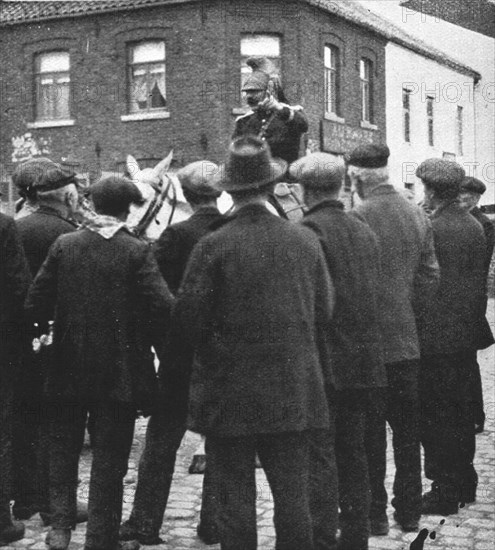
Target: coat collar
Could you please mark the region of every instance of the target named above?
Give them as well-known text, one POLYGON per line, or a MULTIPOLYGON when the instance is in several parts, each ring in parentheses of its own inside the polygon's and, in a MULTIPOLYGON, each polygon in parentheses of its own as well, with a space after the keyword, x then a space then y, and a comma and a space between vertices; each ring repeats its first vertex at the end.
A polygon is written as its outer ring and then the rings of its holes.
POLYGON ((341 201, 332 199, 324 199, 311 207, 306 211, 305 216, 320 210, 329 208, 341 211, 345 210, 344 209, 344 205, 341 201))
POLYGON ((382 184, 384 185, 380 185, 371 191, 369 196, 365 199, 374 197, 379 196, 390 195, 394 195, 398 194, 397 190, 395 188, 392 184, 382 184))
POLYGON ((463 211, 464 212, 465 210, 461 208, 458 198, 447 201, 439 206, 433 211, 431 215, 431 219, 434 219, 440 216, 444 213, 463 211))
POLYGON ((220 212, 219 211, 216 207, 212 206, 203 206, 194 212, 190 219, 195 218, 199 218, 199 217, 203 218, 216 217, 220 216, 220 212))
POLYGON ((75 223, 72 220, 68 219, 61 215, 61 214, 57 209, 44 205, 40 205, 33 213, 51 216, 56 217, 74 226, 75 227, 77 227, 75 223))

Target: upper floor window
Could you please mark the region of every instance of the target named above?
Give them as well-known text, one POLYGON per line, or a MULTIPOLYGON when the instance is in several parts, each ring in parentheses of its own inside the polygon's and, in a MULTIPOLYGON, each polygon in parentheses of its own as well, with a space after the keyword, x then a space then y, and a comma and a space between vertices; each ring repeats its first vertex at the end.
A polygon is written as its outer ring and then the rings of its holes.
POLYGON ((70 57, 68 52, 64 51, 54 51, 37 55, 35 59, 36 114, 36 120, 42 121, 47 120, 62 120, 70 118, 70 57))
POLYGON ((361 120, 372 124, 373 121, 373 62, 366 58, 361 58, 360 63, 360 72, 361 94, 361 120))
POLYGON ((271 63, 274 71, 281 76, 281 48, 279 36, 264 34, 250 34, 241 36, 240 50, 241 56, 241 89, 247 75, 251 73, 251 68, 247 66, 246 61, 249 57, 266 57, 271 63))
POLYGON ((403 118, 403 125, 404 141, 408 143, 411 141, 410 136, 410 117, 411 115, 410 110, 411 90, 404 88, 402 91, 403 118))
POLYGON ((132 113, 147 112, 166 108, 165 49, 165 43, 162 41, 147 41, 132 45, 129 49, 128 80, 129 82, 129 111, 132 113))
POLYGON ((430 146, 434 146, 434 102, 435 98, 431 96, 427 96, 426 99, 427 128, 428 144, 430 146))
POLYGON ((456 119, 457 129, 457 154, 462 157, 463 153, 463 147, 464 135, 463 137, 464 130, 463 125, 464 127, 463 114, 463 106, 457 106, 457 115, 456 119))
POLYGON ((331 45, 333 46, 325 46, 324 56, 325 78, 325 111, 339 116, 340 106, 340 51, 338 47, 331 45))

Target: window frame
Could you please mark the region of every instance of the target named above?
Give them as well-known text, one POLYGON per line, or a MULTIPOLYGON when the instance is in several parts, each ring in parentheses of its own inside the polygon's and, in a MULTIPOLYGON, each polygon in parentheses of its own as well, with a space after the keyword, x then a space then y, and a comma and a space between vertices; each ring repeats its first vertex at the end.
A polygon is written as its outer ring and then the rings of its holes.
POLYGON ((426 96, 426 106, 427 128, 427 138, 428 146, 433 147, 435 143, 434 124, 434 108, 435 96, 426 96))
POLYGON ((462 157, 464 154, 464 110, 463 106, 457 105, 456 116, 456 122, 457 144, 457 154, 462 157))
POLYGON ((411 143, 411 100, 412 90, 405 87, 402 90, 402 98, 403 120, 403 138, 406 143, 411 143))
MULTIPOLYGON (((167 91, 167 48, 166 41, 161 38, 146 38, 127 43, 126 69, 127 85, 127 118, 131 119, 143 117, 146 118, 154 118, 168 112, 167 91), (163 63, 164 94, 161 94, 165 105, 153 107, 151 93, 153 86, 150 88, 151 84, 150 77, 150 66, 157 65, 163 63), (133 59, 135 49, 139 46, 152 43, 163 44, 163 60, 149 61, 135 63, 133 59), (138 107, 138 101, 133 99, 134 89, 134 72, 137 66, 146 69, 146 108, 142 109, 138 107)), ((158 87, 160 94, 162 92, 158 87)))
POLYGON ((337 117, 341 117, 341 78, 342 56, 340 47, 331 43, 327 43, 324 47, 324 75, 325 113, 329 115, 333 115, 337 117), (330 66, 327 66, 326 61, 326 53, 328 49, 330 57, 330 66), (334 66, 332 66, 332 61, 335 61, 334 66), (335 93, 332 95, 332 89, 335 93))
POLYGON ((361 121, 368 124, 374 124, 374 80, 373 76, 374 66, 374 62, 369 57, 361 56, 359 62, 360 93, 361 101, 361 121), (366 76, 366 69, 368 69, 368 73, 366 76), (361 70, 364 66, 364 71, 361 70))
POLYGON ((35 52, 33 56, 33 63, 34 119, 33 125, 48 126, 52 123, 62 124, 71 122, 72 99, 71 56, 70 50, 66 48, 57 48, 48 50, 35 52), (51 55, 60 53, 66 54, 68 62, 68 69, 60 70, 42 71, 41 68, 43 58, 47 58, 51 55), (60 89, 56 91, 56 100, 53 107, 49 107, 52 102, 50 97, 50 92, 46 93, 43 89, 42 78, 51 78, 55 81, 50 86, 54 86, 55 91, 60 84, 67 84, 67 98, 62 102, 63 94, 59 94, 60 89), (66 77, 66 82, 56 81, 66 77), (62 108, 57 106, 62 103, 62 108))

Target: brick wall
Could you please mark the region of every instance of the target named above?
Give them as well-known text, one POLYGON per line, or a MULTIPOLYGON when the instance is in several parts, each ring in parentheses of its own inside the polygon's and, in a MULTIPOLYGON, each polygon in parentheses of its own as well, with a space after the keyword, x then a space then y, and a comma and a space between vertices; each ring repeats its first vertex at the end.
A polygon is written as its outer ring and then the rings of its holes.
POLYGON ((377 128, 372 137, 383 140, 385 129, 384 39, 302 2, 231 2, 213 1, 200 5, 195 3, 20 25, 2 28, 0 60, 0 163, 10 164, 12 152, 11 138, 31 132, 34 138, 49 143, 49 155, 56 160, 65 159, 93 169, 98 165, 97 148, 101 169, 111 170, 122 164, 128 152, 137 158, 163 158, 172 147, 179 164, 206 157, 221 162, 234 125, 234 108, 239 107, 240 33, 275 33, 281 36, 283 78, 290 102, 304 105, 310 124, 309 138, 320 145, 320 125, 324 114, 323 91, 323 48, 329 38, 341 41, 343 52, 342 81, 342 115, 353 139, 360 140, 359 57, 365 52, 375 60, 375 121, 377 128), (168 119, 123 122, 120 117, 126 114, 126 42, 159 37, 166 41, 166 66, 168 119), (71 55, 71 86, 74 99, 70 110, 75 126, 29 129, 27 124, 34 121, 33 100, 33 58, 36 53, 58 48, 69 50, 71 55))

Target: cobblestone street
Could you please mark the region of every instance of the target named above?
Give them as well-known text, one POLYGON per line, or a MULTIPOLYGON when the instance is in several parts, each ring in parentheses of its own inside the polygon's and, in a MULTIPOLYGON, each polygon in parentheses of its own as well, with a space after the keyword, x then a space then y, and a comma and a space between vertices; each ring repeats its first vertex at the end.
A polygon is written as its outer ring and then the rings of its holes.
MULTIPOLYGON (((495 362, 495 346, 480 353, 487 419, 484 433, 477 436, 476 470, 480 476, 476 503, 465 506, 457 515, 444 518, 437 516, 427 516, 422 518, 420 527, 428 529, 430 535, 424 543, 424 549, 451 550, 492 550, 495 537, 495 398, 494 394, 495 362)), ((165 544, 144 547, 150 550, 178 550, 211 548, 215 550, 220 546, 207 547, 200 542, 195 531, 199 515, 202 475, 189 475, 187 471, 192 456, 201 439, 196 434, 188 433, 181 446, 169 503, 161 533, 165 544)), ((274 549, 274 534, 272 521, 273 511, 271 497, 267 482, 262 470, 257 469, 258 498, 258 519, 259 549, 274 549)), ((137 465, 144 438, 146 420, 140 420, 138 424, 128 473, 126 480, 123 517, 128 518, 131 509, 137 474, 137 465)), ((370 538, 370 548, 378 550, 396 550, 409 549, 417 534, 405 534, 396 526, 392 516, 392 509, 389 505, 390 536, 370 538)), ((28 548, 32 550, 44 550, 46 546, 44 541, 47 529, 42 527, 40 519, 38 515, 26 523, 26 538, 5 548, 28 548)), ((80 469, 80 496, 86 500, 90 465, 90 450, 85 446, 80 469)), ((82 550, 84 543, 85 523, 73 533, 70 550, 82 550)), ((390 494, 394 471, 390 440, 389 440, 387 481, 390 494)), ((489 314, 492 327, 494 323, 494 300, 489 301, 489 314)), ((424 479, 424 489, 429 489, 429 483, 424 479)))

